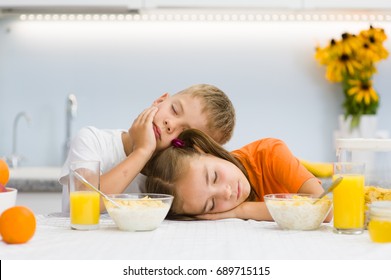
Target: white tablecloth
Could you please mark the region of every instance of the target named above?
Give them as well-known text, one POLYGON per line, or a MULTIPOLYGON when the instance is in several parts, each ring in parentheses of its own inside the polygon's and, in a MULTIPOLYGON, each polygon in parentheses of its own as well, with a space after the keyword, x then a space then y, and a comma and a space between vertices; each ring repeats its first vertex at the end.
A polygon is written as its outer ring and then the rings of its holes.
POLYGON ((4 260, 23 259, 58 259, 62 260, 75 259, 86 259, 90 260, 103 259, 171 260, 175 259, 188 260, 196 259, 225 260, 233 259, 252 260, 294 260, 320 260, 359 259, 363 260, 372 259, 391 260, 391 243, 379 244, 371 242, 367 231, 360 235, 341 235, 333 233, 331 224, 324 224, 316 231, 292 231, 282 230, 273 222, 259 222, 248 220, 231 219, 215 221, 171 221, 165 220, 158 229, 148 232, 126 232, 118 230, 108 216, 102 215, 99 230, 83 231, 71 230, 69 224, 69 218, 53 214, 44 216, 37 215, 37 229, 35 235, 29 242, 19 245, 10 245, 0 242, 0 259, 4 260))

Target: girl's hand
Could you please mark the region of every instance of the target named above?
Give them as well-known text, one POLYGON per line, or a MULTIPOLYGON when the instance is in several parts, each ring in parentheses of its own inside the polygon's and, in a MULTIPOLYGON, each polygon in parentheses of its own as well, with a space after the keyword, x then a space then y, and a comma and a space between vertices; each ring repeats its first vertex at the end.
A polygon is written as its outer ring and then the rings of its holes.
POLYGON ((143 111, 134 121, 130 129, 129 128, 129 133, 133 140, 133 151, 138 150, 146 152, 150 157, 156 149, 156 140, 154 131, 153 126, 153 120, 155 115, 158 110, 157 106, 151 106, 143 111))
POLYGON ((195 216, 195 218, 202 220, 216 220, 232 218, 236 218, 235 214, 230 212, 234 211, 232 210, 229 211, 218 213, 204 214, 195 216))
POLYGON ((239 218, 243 219, 245 218, 241 217, 241 210, 243 203, 230 210, 224 212, 216 213, 211 213, 199 215, 196 216, 197 219, 208 220, 215 220, 233 218, 239 218))
POLYGON ((210 220, 214 220, 232 218, 246 219, 251 219, 259 221, 271 221, 273 220, 268 210, 267 210, 265 202, 244 202, 235 208, 225 212, 197 215, 196 218, 201 219, 210 220))

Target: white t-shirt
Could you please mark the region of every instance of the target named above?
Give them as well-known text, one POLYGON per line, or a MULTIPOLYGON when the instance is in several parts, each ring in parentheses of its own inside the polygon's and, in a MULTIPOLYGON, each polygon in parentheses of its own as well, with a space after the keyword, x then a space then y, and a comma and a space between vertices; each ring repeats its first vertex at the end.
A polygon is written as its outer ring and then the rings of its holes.
MULTIPOLYGON (((100 129, 90 126, 80 129, 72 141, 67 158, 62 168, 59 181, 63 185, 62 194, 62 212, 69 212, 69 202, 68 179, 70 163, 74 161, 85 161, 94 160, 100 162, 100 169, 101 174, 106 173, 126 158, 121 135, 126 130, 116 129, 114 130, 100 129)), ((125 191, 126 193, 145 192, 144 188, 145 184, 146 176, 138 174, 125 191)))

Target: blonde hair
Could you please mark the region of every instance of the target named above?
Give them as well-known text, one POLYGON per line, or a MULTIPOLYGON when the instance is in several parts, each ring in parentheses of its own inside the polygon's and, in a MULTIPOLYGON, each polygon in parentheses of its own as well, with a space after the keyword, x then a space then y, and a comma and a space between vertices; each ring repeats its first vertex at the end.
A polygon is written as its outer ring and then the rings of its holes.
POLYGON ((208 121, 207 126, 207 130, 211 137, 221 145, 226 144, 232 137, 236 121, 235 109, 232 103, 226 94, 221 90, 215 86, 207 84, 197 84, 184 89, 176 94, 188 94, 193 97, 200 98, 203 106, 202 113, 205 113, 208 121))
MULTIPOLYGON (((176 189, 176 183, 186 172, 189 167, 188 161, 194 157, 201 156, 206 153, 226 160, 236 165, 244 174, 248 179, 248 173, 242 164, 234 156, 206 134, 199 130, 195 129, 188 129, 181 133, 176 140, 180 139, 182 145, 171 146, 159 152, 148 162, 147 167, 146 192, 151 193, 160 193, 173 195, 174 199, 173 204, 169 213, 169 218, 174 218, 178 215, 187 214, 182 212, 181 205, 177 198, 176 189)), ((248 200, 254 200, 257 195, 252 189, 248 200)))

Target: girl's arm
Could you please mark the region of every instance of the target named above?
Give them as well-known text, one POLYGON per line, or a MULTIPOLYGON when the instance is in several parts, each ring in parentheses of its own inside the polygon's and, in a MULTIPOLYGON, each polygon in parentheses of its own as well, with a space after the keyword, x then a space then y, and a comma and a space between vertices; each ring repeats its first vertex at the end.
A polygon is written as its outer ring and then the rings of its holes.
MULTIPOLYGON (((303 193, 312 194, 316 196, 318 196, 322 194, 324 190, 319 181, 317 178, 312 178, 303 183, 298 192, 299 193, 303 193)), ((328 215, 325 219, 324 222, 330 222, 333 216, 333 213, 332 208, 328 215)))
POLYGON ((311 195, 318 196, 323 193, 323 188, 319 182, 319 180, 318 179, 314 177, 315 178, 311 178, 304 182, 300 188, 299 187, 298 193, 313 194, 311 195))
MULTIPOLYGON (((273 220, 266 206, 265 202, 245 202, 233 209, 225 212, 210 214, 199 215, 195 217, 201 219, 213 220, 224 219, 228 218, 251 219, 259 221, 273 221, 273 220)), ((304 183, 299 190, 299 193, 303 193, 312 194, 316 196, 320 195, 323 191, 323 189, 319 182, 317 178, 311 178, 304 183)), ((330 222, 333 216, 332 209, 326 218, 324 222, 330 222)))
POLYGON ((237 218, 246 220, 249 219, 260 221, 273 221, 273 220, 266 206, 265 202, 244 202, 235 208, 231 210, 225 212, 209 214, 205 214, 196 216, 196 218, 203 219, 211 220, 215 220, 231 218, 237 218))

